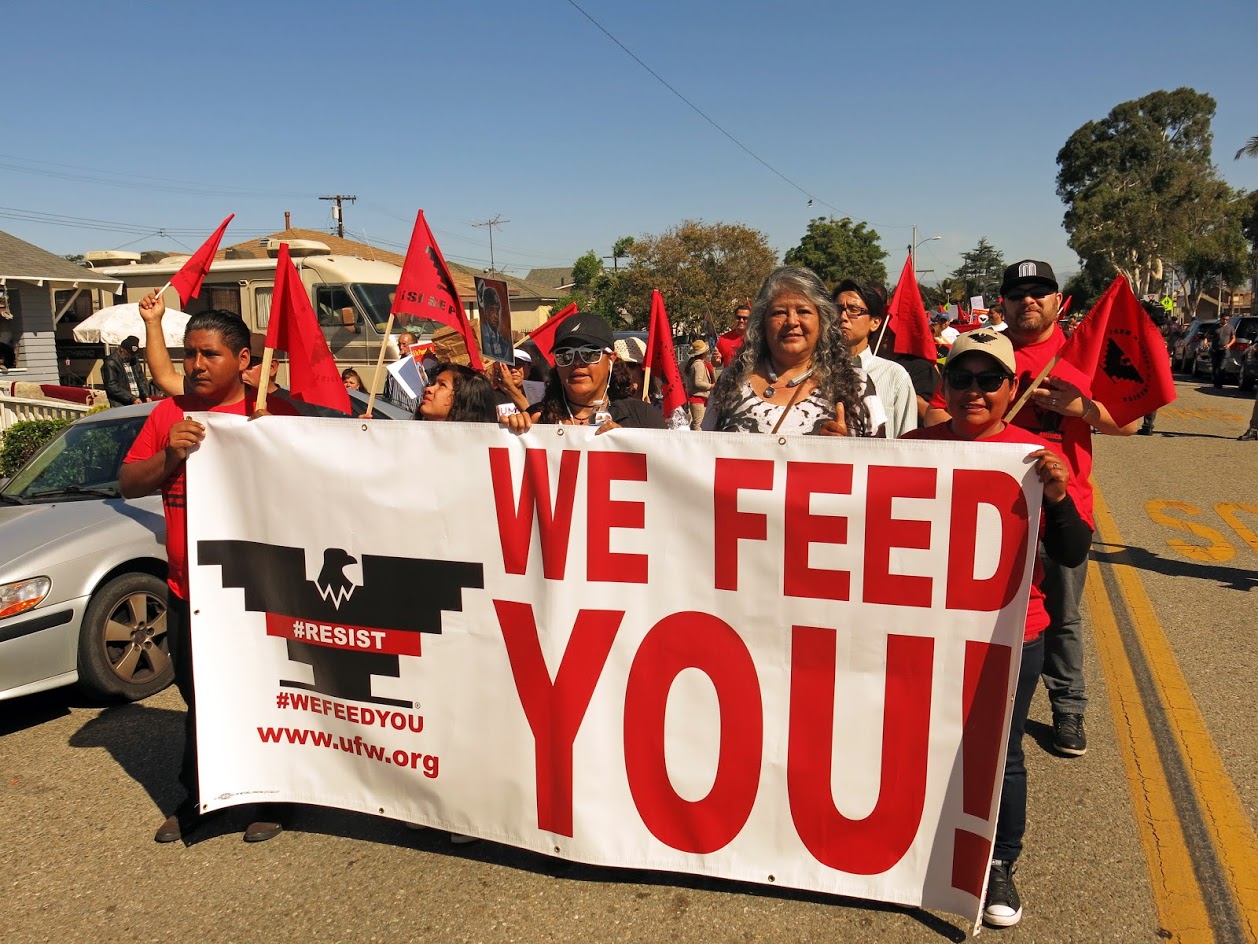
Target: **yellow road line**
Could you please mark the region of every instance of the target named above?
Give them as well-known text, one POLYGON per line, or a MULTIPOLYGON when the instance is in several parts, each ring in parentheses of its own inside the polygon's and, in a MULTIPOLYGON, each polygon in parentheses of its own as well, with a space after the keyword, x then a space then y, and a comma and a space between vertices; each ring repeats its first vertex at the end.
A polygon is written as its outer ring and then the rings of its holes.
MULTIPOLYGON (((1202 896, 1174 805, 1145 707, 1119 633, 1111 604, 1125 606, 1174 741, 1183 762, 1209 839, 1235 905, 1245 940, 1258 943, 1258 840, 1167 638, 1132 564, 1114 563, 1111 569, 1123 599, 1108 600, 1102 579, 1088 581, 1088 599, 1099 649, 1113 696, 1112 707, 1137 812, 1149 818, 1140 824, 1160 914, 1179 940, 1212 940, 1202 896), (1190 937, 1198 929, 1210 936, 1190 937)), ((1125 545, 1099 489, 1095 491, 1095 514, 1099 539, 1117 548, 1125 545)), ((1090 563, 1090 577, 1101 578, 1098 564, 1090 563)))

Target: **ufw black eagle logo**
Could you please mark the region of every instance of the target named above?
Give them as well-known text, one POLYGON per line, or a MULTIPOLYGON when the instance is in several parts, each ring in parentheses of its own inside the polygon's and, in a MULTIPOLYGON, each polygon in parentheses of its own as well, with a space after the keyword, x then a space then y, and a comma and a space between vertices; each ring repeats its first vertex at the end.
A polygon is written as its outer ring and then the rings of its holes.
POLYGON ((1113 338, 1107 338, 1104 356, 1103 369, 1107 376, 1113 381, 1126 380, 1140 384, 1144 383, 1144 379, 1135 365, 1113 338))
MULTIPOLYGON (((198 541, 198 564, 222 567, 222 587, 243 589, 246 611, 287 615, 311 621, 420 633, 441 633, 443 611, 461 612, 463 590, 484 588, 483 564, 369 555, 362 555, 362 585, 355 585, 344 575, 344 568, 357 560, 341 548, 325 549, 323 567, 316 581, 306 580, 304 549, 236 540, 198 541)), ((371 676, 399 676, 399 657, 394 654, 345 650, 289 639, 287 644, 289 659, 311 665, 314 683, 280 679, 281 686, 317 691, 331 697, 407 707, 412 703, 372 695, 371 676)))

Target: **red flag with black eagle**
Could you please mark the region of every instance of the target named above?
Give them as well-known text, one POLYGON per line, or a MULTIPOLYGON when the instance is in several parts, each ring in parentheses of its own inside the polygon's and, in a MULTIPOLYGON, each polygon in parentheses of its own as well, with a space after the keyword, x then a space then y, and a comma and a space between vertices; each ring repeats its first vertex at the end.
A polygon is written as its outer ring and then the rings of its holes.
POLYGON ((1073 332, 1058 356, 1091 378, 1091 397, 1105 405, 1116 424, 1123 426, 1174 401, 1176 393, 1164 342, 1158 328, 1139 303, 1125 278, 1120 275, 1111 284, 1073 332))
POLYGON ((578 312, 578 307, 575 303, 571 303, 558 312, 552 315, 529 335, 526 340, 531 341, 550 365, 554 366, 553 348, 555 332, 561 323, 568 317, 578 312))
POLYGON ((912 255, 906 261, 899 281, 888 305, 888 326, 893 332, 895 337, 894 352, 898 354, 911 354, 934 362, 938 355, 930 324, 915 275, 912 255))
POLYGON ((170 284, 178 293, 182 307, 186 307, 190 299, 198 297, 205 277, 209 271, 227 226, 234 217, 234 213, 228 216, 213 233, 184 264, 179 271, 170 279, 170 284))
POLYGON ((687 397, 676 358, 671 327, 661 293, 653 289, 647 345, 644 360, 644 369, 651 372, 652 379, 658 377, 661 383, 663 417, 671 429, 689 425, 686 407, 687 397))
POLYGON ((289 359, 289 393, 292 399, 331 408, 350 415, 351 408, 347 392, 298 272, 291 259, 288 243, 282 243, 277 261, 275 281, 266 339, 266 347, 287 352, 289 359))
POLYGON ((395 316, 406 315, 438 321, 456 330, 464 339, 472 368, 482 371, 483 367, 476 340, 449 270, 421 209, 418 213, 391 311, 395 316))

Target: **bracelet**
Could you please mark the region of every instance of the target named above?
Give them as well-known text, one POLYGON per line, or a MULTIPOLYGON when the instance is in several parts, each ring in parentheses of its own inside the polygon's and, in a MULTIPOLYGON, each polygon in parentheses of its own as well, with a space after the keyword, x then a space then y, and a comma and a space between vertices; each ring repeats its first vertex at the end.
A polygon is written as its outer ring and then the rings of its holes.
POLYGON ((1096 421, 1100 420, 1100 411, 1093 399, 1085 397, 1086 405, 1081 416, 1085 423, 1088 423, 1090 426, 1094 424, 1093 420, 1088 419, 1088 414, 1094 412, 1096 421))

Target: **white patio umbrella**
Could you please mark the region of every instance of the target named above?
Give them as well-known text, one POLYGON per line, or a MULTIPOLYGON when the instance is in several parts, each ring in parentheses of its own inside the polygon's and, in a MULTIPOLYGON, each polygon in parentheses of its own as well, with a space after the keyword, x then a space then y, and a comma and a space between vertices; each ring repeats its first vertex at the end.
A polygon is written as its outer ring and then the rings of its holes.
MULTIPOLYGON (((76 341, 87 343, 102 343, 117 347, 128 336, 138 337, 142 349, 146 343, 146 327, 140 314, 138 303, 126 303, 101 309, 74 327, 73 336, 76 341)), ((167 307, 162 323, 164 339, 167 347, 182 347, 185 329, 190 316, 180 311, 167 307)))

